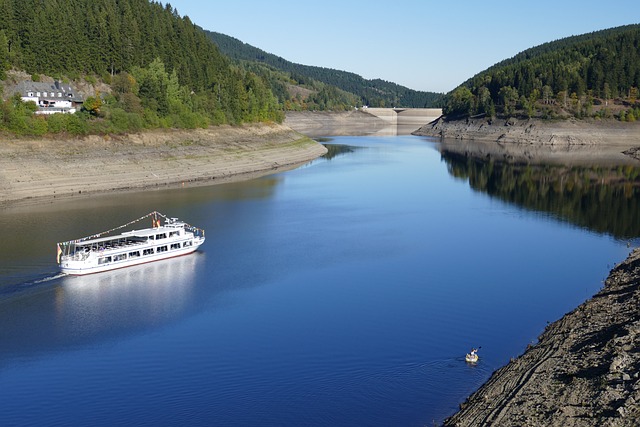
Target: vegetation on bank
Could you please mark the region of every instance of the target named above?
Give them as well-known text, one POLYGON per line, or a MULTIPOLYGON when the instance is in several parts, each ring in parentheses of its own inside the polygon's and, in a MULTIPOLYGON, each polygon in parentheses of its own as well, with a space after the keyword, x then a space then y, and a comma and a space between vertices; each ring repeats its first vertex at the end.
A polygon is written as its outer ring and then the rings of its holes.
POLYGON ((87 99, 83 111, 73 115, 55 114, 45 118, 34 114, 35 106, 23 103, 5 89, 0 110, 0 129, 20 134, 36 134, 67 132, 75 134, 134 131, 147 128, 168 127, 196 128, 216 124, 235 124, 260 121, 283 121, 284 115, 267 81, 258 75, 232 64, 188 17, 183 18, 168 4, 146 0, 124 0, 116 2, 109 0, 0 0, 0 79, 7 90, 11 82, 5 80, 12 70, 25 70, 37 81, 44 75, 58 80, 107 85, 111 89, 87 99))
POLYGON ((0 130, 20 135, 38 135, 66 132, 75 134, 128 132, 161 127, 193 128, 221 124, 236 124, 261 121, 283 121, 285 110, 347 110, 361 105, 382 106, 423 106, 431 104, 441 95, 415 91, 384 81, 364 79, 352 73, 294 64, 264 52, 250 60, 235 51, 244 46, 250 52, 260 51, 231 38, 233 47, 224 49, 234 60, 221 53, 211 35, 195 25, 169 4, 146 0, 47 0, 0 0, 0 79, 4 88, 0 114, 0 130), (35 81, 53 79, 93 88, 81 111, 72 115, 37 115, 35 105, 22 102, 11 90, 22 70, 35 81))
POLYGON ((444 112, 447 116, 455 118, 481 115, 506 117, 514 116, 550 118, 575 117, 615 118, 625 121, 634 121, 640 118, 639 89, 640 85, 640 25, 630 25, 567 38, 548 43, 529 49, 478 74, 455 89, 446 96, 444 112))
POLYGON ((416 91, 397 84, 378 79, 368 80, 354 73, 321 67, 296 64, 223 34, 207 31, 208 37, 215 42, 221 51, 245 69, 257 73, 270 82, 280 103, 287 110, 345 110, 364 105, 372 107, 407 107, 411 108, 440 107, 442 94, 432 92, 416 91))

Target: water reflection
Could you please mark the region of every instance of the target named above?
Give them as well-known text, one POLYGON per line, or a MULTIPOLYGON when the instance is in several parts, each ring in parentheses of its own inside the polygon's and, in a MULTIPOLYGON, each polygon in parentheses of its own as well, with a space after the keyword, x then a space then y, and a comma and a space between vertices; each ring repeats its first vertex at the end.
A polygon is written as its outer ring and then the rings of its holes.
POLYGON ((3 208, 0 218, 0 228, 3 232, 0 248, 0 295, 13 292, 15 287, 50 275, 57 270, 55 242, 64 241, 89 235, 118 226, 146 214, 151 210, 157 210, 199 226, 206 223, 211 216, 224 217, 223 213, 213 210, 197 217, 193 212, 199 212, 196 207, 208 204, 213 199, 225 207, 228 202, 244 200, 249 201, 272 198, 283 178, 280 174, 254 180, 229 183, 222 185, 200 186, 196 183, 175 189, 148 190, 131 195, 123 194, 99 194, 88 197, 76 197, 40 203, 36 206, 18 204, 3 208))
POLYGON ((79 277, 65 276, 53 286, 4 300, 0 304, 0 354, 11 355, 81 344, 106 337, 127 334, 168 322, 179 317, 189 309, 196 300, 193 289, 197 272, 205 264, 205 254, 198 252, 189 255, 109 272, 79 277))
POLYGON ((587 164, 579 165, 516 163, 496 159, 492 156, 456 152, 441 148, 442 159, 446 162, 449 174, 457 178, 467 180, 472 189, 531 210, 548 213, 579 226, 596 232, 608 234, 620 239, 630 239, 640 237, 640 168, 629 164, 616 166, 609 164, 587 164))
POLYGON ((348 145, 340 144, 324 144, 328 151, 322 157, 327 160, 331 160, 339 156, 348 154, 354 152, 355 150, 363 148, 363 147, 352 146, 348 145))

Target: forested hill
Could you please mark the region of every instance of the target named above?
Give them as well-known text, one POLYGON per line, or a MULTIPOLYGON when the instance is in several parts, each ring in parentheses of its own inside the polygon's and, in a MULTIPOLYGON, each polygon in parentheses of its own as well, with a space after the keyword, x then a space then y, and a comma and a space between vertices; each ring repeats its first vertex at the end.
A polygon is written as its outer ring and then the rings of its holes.
POLYGON ((303 86, 313 86, 314 81, 337 87, 343 91, 356 95, 362 105, 393 107, 391 106, 420 108, 438 106, 443 94, 431 92, 416 91, 397 84, 378 79, 368 80, 354 73, 321 67, 303 65, 294 63, 245 43, 235 38, 215 32, 207 31, 209 38, 214 41, 222 53, 235 60, 241 62, 264 64, 274 69, 287 73, 287 77, 296 84, 303 86))
MULTIPOLYGON (((0 79, 6 89, 12 82, 6 80, 9 71, 26 71, 33 79, 52 78, 73 82, 110 83, 113 90, 109 97, 104 93, 84 105, 92 120, 84 120, 83 126, 105 126, 105 131, 164 126, 192 127, 220 123, 236 123, 282 119, 283 114, 267 83, 256 75, 233 66, 201 29, 167 3, 145 0, 0 0, 0 79)), ((21 117, 27 115, 27 111, 13 101, 5 107, 17 109, 10 114, 0 110, 0 127, 16 132, 29 131, 36 125, 38 129, 62 120, 58 117, 26 124, 12 119, 14 113, 21 117)), ((4 93, 5 99, 13 94, 4 93)))
POLYGON ((640 107, 637 103, 640 84, 640 24, 609 29, 550 42, 524 51, 514 57, 501 62, 476 75, 447 95, 445 113, 451 116, 460 116, 481 114, 510 116, 515 115, 550 117, 574 116, 579 117, 616 117, 622 120, 635 120, 640 112, 640 107))

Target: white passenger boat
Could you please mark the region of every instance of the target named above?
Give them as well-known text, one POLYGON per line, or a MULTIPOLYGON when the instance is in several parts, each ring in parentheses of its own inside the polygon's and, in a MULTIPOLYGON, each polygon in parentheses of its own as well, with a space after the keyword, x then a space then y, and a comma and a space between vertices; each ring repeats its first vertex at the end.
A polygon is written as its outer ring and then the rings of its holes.
POLYGON ((63 273, 74 275, 82 275, 101 272, 159 260, 188 254, 193 252, 205 241, 204 230, 194 227, 175 218, 169 218, 158 212, 152 212, 142 217, 114 229, 76 240, 58 243, 58 263, 63 273), (146 219, 151 219, 153 227, 140 230, 123 231, 119 234, 111 234, 146 219), (164 224, 160 223, 164 218, 164 224))

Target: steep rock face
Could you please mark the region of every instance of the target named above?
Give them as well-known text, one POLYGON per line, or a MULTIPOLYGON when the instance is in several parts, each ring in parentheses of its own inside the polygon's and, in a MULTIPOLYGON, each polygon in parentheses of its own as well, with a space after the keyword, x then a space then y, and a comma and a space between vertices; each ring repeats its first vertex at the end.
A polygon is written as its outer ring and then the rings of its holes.
POLYGON ((591 299, 546 328, 539 341, 522 355, 494 373, 490 380, 461 405, 461 411, 445 421, 445 426, 617 426, 637 426, 640 418, 640 249, 635 249, 626 260, 612 270, 603 289, 591 299))

